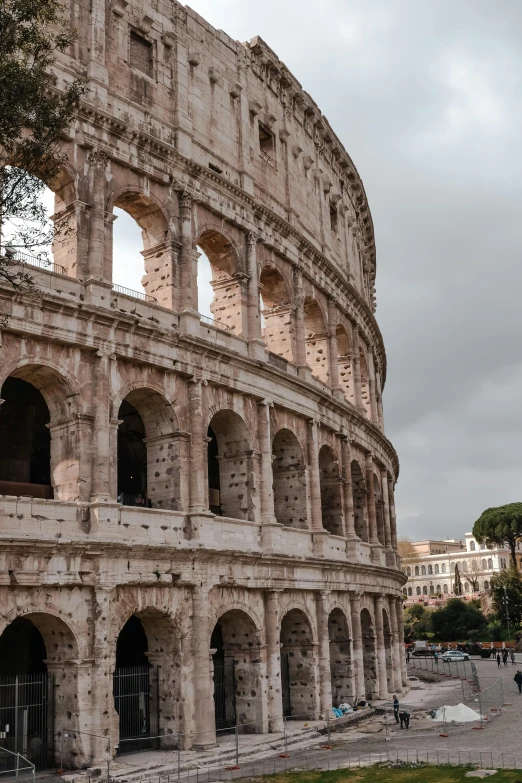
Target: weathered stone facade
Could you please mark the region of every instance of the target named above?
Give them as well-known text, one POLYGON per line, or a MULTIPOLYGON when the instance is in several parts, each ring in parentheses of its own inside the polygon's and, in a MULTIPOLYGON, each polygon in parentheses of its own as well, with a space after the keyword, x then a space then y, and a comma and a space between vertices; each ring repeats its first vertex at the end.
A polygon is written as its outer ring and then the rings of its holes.
MULTIPOLYGON (((84 74, 90 91, 64 145, 68 161, 56 183, 56 221, 68 221, 71 230, 54 249, 55 267, 36 276, 44 296, 38 304, 0 288, 1 311, 9 316, 0 344, 2 394, 0 477, 0 631, 25 618, 39 631, 47 653, 39 665, 55 675, 55 737, 68 731, 64 761, 74 767, 100 760, 119 743, 120 727, 113 697, 114 669, 141 664, 136 650, 144 630, 144 660, 158 667, 159 733, 192 747, 216 742, 212 670, 218 658, 235 662, 234 687, 224 687, 238 721, 254 731, 280 730, 284 712, 319 717, 334 703, 365 695, 382 697, 407 686, 402 650, 402 574, 398 567, 393 489, 398 473, 398 458, 383 432, 381 395, 386 369, 383 343, 374 315, 375 253, 372 222, 361 180, 346 152, 311 98, 261 38, 240 45, 173 0, 68 0, 79 38, 55 69, 58 85, 84 74), (114 207, 125 209, 142 226, 145 299, 112 288, 112 232, 114 207), (197 246, 208 255, 213 271, 214 323, 197 313, 197 246)), ((31 672, 28 625, 13 631, 18 661, 0 664, 0 675, 12 674, 17 665, 31 672)))

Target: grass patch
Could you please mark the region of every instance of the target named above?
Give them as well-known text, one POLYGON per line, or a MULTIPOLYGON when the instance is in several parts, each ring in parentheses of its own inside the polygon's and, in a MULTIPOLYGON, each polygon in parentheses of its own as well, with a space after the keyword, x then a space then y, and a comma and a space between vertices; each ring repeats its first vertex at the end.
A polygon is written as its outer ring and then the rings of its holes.
MULTIPOLYGON (((441 765, 435 766, 419 764, 414 766, 399 768, 391 768, 386 765, 374 765, 370 767, 354 770, 292 772, 270 775, 254 779, 260 781, 269 778, 271 783, 471 783, 475 780, 480 782, 480 778, 465 778, 466 773, 470 771, 470 767, 441 765)), ((522 779, 522 772, 518 770, 499 770, 496 774, 487 779, 494 783, 516 783, 522 779)))

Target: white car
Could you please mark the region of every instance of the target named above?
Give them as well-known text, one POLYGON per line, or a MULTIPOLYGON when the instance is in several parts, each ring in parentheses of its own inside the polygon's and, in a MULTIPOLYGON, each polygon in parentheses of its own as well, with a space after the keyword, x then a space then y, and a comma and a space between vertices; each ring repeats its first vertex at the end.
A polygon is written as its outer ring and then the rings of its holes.
POLYGON ((448 663, 454 661, 458 662, 459 661, 465 661, 470 659, 469 654, 461 651, 455 650, 449 650, 443 654, 442 658, 443 662, 448 663))

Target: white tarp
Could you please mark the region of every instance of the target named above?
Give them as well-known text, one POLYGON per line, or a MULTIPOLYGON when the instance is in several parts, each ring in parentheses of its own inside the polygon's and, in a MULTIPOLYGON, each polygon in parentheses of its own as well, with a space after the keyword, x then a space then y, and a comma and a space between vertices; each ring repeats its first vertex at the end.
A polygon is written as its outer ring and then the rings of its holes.
POLYGON ((443 722, 441 721, 462 723, 471 722, 480 720, 480 714, 463 703, 459 703, 458 705, 450 706, 444 706, 437 709, 433 717, 433 720, 443 722))

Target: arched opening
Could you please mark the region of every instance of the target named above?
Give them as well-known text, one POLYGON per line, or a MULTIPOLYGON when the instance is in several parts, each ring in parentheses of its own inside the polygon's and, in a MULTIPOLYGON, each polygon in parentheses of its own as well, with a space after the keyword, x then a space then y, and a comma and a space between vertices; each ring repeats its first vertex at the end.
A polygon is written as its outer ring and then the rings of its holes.
POLYGON ((353 374, 353 363, 352 348, 348 334, 345 328, 340 324, 336 330, 338 360, 338 371, 339 383, 347 401, 355 406, 355 390, 353 374))
POLYGON ((380 543, 383 547, 385 544, 385 534, 384 511, 384 503, 381 491, 381 487, 379 479, 375 473, 373 474, 375 503, 376 513, 376 518, 377 536, 380 543))
POLYGON ((341 703, 353 701, 353 676, 350 635, 346 617, 340 608, 335 608, 330 614, 328 620, 332 696, 332 705, 338 707, 341 703))
POLYGON ((382 612, 384 646, 386 667, 387 687, 388 693, 392 693, 394 688, 393 675, 392 644, 392 635, 390 623, 387 611, 383 607, 382 612))
POLYGON ((343 535, 343 518, 341 494, 341 478, 338 461, 332 449, 328 445, 323 445, 319 452, 319 462, 322 518, 323 527, 332 534, 340 536, 343 535))
POLYGON ((204 310, 209 309, 216 323, 227 328, 232 332, 239 335, 243 333, 243 321, 246 304, 245 295, 242 289, 242 278, 239 272, 239 265, 236 250, 228 239, 216 230, 207 230, 202 233, 197 242, 197 250, 200 254, 198 265, 197 285, 198 289, 198 306, 200 313, 205 314, 204 310), (208 273, 210 269, 212 279, 208 280, 208 273))
POLYGON ((266 266, 261 270, 260 283, 260 295, 261 311, 264 324, 262 331, 262 336, 271 352, 293 362, 295 355, 295 331, 292 306, 285 281, 276 268, 271 266, 266 266))
POLYGON ((230 410, 222 410, 213 416, 208 429, 208 470, 209 508, 213 513, 235 519, 254 519, 253 469, 250 436, 246 425, 239 415, 230 410))
POLYGON ((371 417, 371 408, 370 385, 369 371, 366 352, 361 346, 360 351, 360 364, 361 386, 361 394, 363 407, 365 415, 370 419, 371 417))
POLYGON ((212 652, 214 679, 214 703, 216 732, 222 732, 231 729, 237 724, 242 726, 242 733, 258 733, 263 731, 262 696, 262 672, 259 637, 253 621, 245 612, 238 610, 230 610, 220 617, 212 633, 210 644, 212 652))
POLYGON ((181 445, 183 440, 178 430, 175 415, 171 405, 162 395, 152 389, 141 388, 130 391, 119 406, 118 417, 121 423, 118 428, 117 449, 117 491, 118 501, 125 505, 160 508, 178 510, 182 507, 180 480, 181 445))
POLYGON ((283 617, 281 625, 281 674, 283 709, 284 716, 288 718, 314 719, 316 714, 315 691, 316 693, 314 650, 312 629, 306 615, 300 609, 292 609, 283 617))
POLYGON ((353 501, 354 519, 355 533, 363 542, 369 542, 368 527, 366 493, 365 483, 360 464, 354 459, 351 464, 352 493, 353 501))
POLYGON ((159 724, 158 668, 149 661, 149 641, 143 621, 134 613, 125 623, 118 636, 116 646, 116 664, 113 677, 114 706, 119 718, 119 739, 118 752, 122 754, 156 747, 159 724))
POLYGON ((272 447, 273 460, 272 464, 273 476, 274 508, 276 518, 279 523, 287 526, 306 530, 307 524, 306 470, 300 445, 294 433, 287 429, 281 429, 275 435, 272 447))
POLYGON ((315 300, 309 298, 305 300, 304 309, 305 340, 306 342, 306 361, 314 376, 326 384, 329 382, 329 370, 328 339, 326 331, 325 320, 322 312, 319 306, 315 300))
POLYGON ((365 608, 361 612, 361 626, 363 650, 364 672, 365 693, 364 695, 367 700, 378 696, 377 685, 377 668, 376 645, 375 632, 372 618, 369 610, 365 608))
MULTIPOLYGON (((59 619, 51 615, 36 612, 23 617, 17 617, 4 630, 0 637, 0 726, 5 733, 1 745, 12 752, 18 752, 35 764, 38 769, 48 768, 55 763, 55 749, 56 737, 61 737, 63 731, 76 728, 78 716, 77 687, 77 672, 71 664, 79 658, 76 642, 69 628, 59 619)), ((77 739, 66 748, 64 761, 67 766, 78 765, 82 760, 81 741, 77 739)))
POLYGON ((151 198, 143 193, 132 191, 120 194, 113 203, 114 222, 112 226, 112 278, 115 289, 121 293, 142 298, 150 297, 163 306, 172 309, 174 304, 175 284, 173 277, 172 249, 169 240, 170 231, 166 217, 157 203, 151 198))
POLYGON ((8 377, 2 386, 1 395, 3 402, 0 408, 0 494, 22 496, 20 495, 49 499, 53 497, 53 489, 51 483, 51 459, 50 412, 41 392, 30 383, 17 377, 8 377))
POLYGON ((412 592, 413 592, 411 587, 408 587, 407 591, 408 595, 408 596, 412 596, 412 592))

